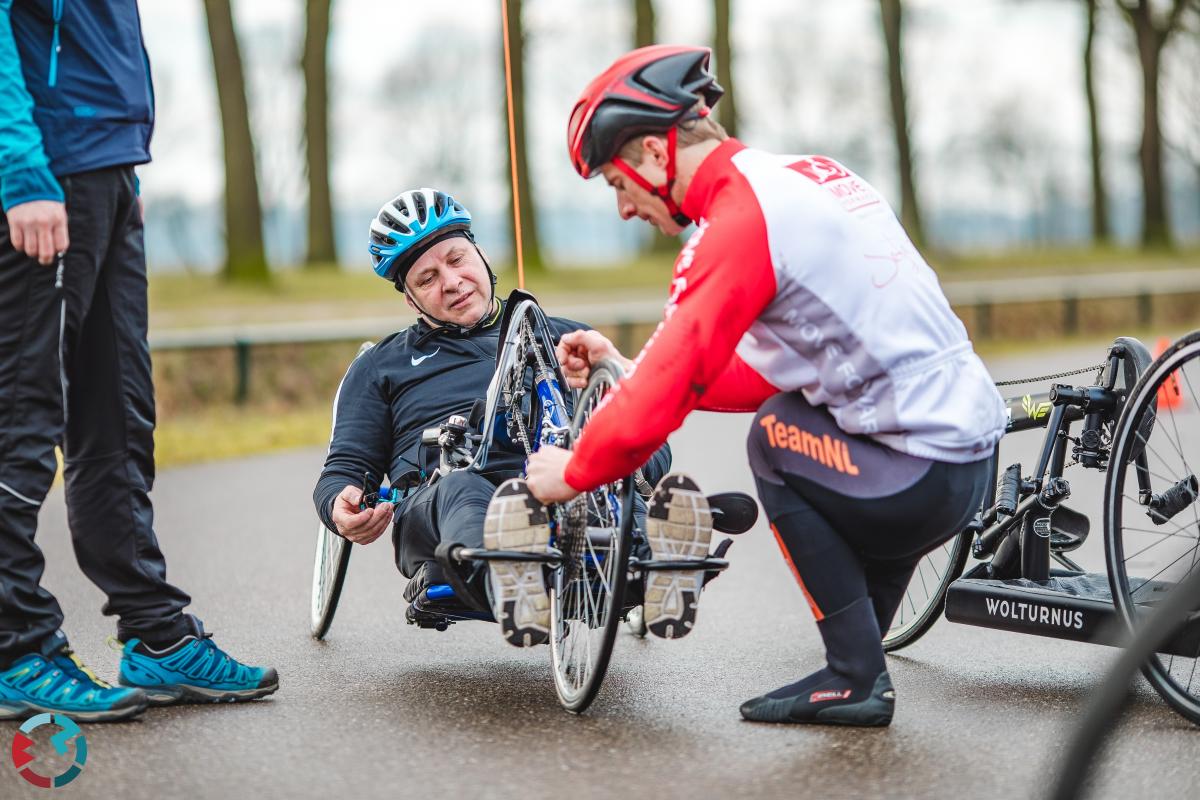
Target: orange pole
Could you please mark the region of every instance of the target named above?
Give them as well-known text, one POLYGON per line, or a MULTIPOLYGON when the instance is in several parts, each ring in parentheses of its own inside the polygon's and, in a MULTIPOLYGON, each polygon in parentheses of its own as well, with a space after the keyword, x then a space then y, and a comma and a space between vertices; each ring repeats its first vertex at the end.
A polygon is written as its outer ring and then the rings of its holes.
POLYGON ((520 211, 516 151, 514 104, 513 100, 508 5, 508 0, 501 0, 505 73, 505 80, 507 103, 508 129, 514 223, 514 241, 518 279, 518 288, 524 289, 523 255, 522 250, 522 231, 520 211))

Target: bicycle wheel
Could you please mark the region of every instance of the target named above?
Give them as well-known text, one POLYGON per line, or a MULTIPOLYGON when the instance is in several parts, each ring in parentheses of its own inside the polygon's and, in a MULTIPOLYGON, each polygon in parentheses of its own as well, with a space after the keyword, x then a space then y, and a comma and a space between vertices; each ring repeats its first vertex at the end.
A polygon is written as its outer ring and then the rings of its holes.
MULTIPOLYGON (((586 493, 559 508, 557 545, 564 555, 563 565, 553 570, 550 583, 552 662, 556 691, 563 707, 580 714, 594 699, 604 678, 622 616, 622 606, 632 539, 634 483, 628 478, 586 493)), ((576 404, 570 430, 573 443, 607 392, 621 379, 620 367, 608 361, 593 366, 589 383, 576 404)))
POLYGON ((1103 682, 1090 692, 1082 718, 1069 742, 1054 781, 1054 787, 1048 797, 1054 800, 1073 800, 1086 794, 1090 788, 1087 783, 1091 765, 1107 739, 1113 734, 1121 715, 1128 703, 1130 683, 1144 661, 1176 637, 1184 621, 1200 604, 1200 571, 1193 571, 1190 576, 1171 591, 1154 614, 1149 616, 1135 638, 1131 640, 1105 676, 1103 682))
MULTIPOLYGON (((1105 488, 1105 553, 1114 603, 1120 617, 1135 635, 1146 625, 1149 614, 1162 603, 1168 592, 1200 566, 1200 510, 1196 472, 1200 464, 1200 369, 1200 330, 1179 340, 1151 364, 1132 391, 1116 427, 1105 488)), ((1200 723, 1200 636, 1193 625, 1147 661, 1142 672, 1167 703, 1193 722, 1200 723)))
POLYGON ((972 535, 967 532, 954 537, 924 556, 918 564, 906 590, 891 626, 883 637, 883 649, 887 652, 894 652, 913 643, 926 633, 938 619, 944 609, 946 592, 950 584, 962 574, 969 554, 972 535))
POLYGON ((570 406, 563 390, 567 385, 558 363, 548 321, 535 301, 528 297, 518 297, 523 293, 513 292, 502 324, 501 345, 498 351, 496 372, 489 390, 488 402, 503 414, 507 430, 497 431, 530 454, 545 442, 566 446, 570 427, 570 406))
POLYGON ((313 574, 311 602, 311 635, 320 641, 326 635, 332 623, 344 582, 351 553, 351 542, 330 531, 323 524, 319 524, 313 574))

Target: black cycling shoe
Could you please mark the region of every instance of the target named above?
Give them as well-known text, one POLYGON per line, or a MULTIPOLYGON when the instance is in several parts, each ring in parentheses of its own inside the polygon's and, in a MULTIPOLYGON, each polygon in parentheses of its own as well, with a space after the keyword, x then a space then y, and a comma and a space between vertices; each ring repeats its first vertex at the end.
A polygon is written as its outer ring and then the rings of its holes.
POLYGON ((871 685, 844 677, 827 667, 799 682, 745 702, 739 709, 744 719, 751 721, 800 724, 820 724, 877 727, 889 725, 893 717, 895 704, 895 693, 887 671, 880 673, 871 685))
POLYGON ((817 624, 826 648, 827 667, 799 681, 744 703, 740 709, 743 717, 751 721, 869 726, 887 726, 894 714, 895 694, 885 665, 876 615, 870 597, 862 597, 838 611, 819 618, 817 624))

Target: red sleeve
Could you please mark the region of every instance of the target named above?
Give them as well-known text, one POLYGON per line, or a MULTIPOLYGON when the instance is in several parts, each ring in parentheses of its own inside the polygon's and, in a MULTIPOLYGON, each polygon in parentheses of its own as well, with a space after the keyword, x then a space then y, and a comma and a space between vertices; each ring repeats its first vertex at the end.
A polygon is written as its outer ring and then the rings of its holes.
POLYGON ((564 473, 567 483, 581 491, 621 477, 640 467, 682 422, 726 368, 741 337, 775 295, 776 283, 767 242, 765 223, 756 205, 744 205, 744 211, 713 225, 703 220, 679 256, 664 318, 635 361, 633 370, 605 399, 582 434, 564 473))
POLYGON ((704 393, 697 407, 702 410, 725 412, 741 412, 756 411, 765 400, 778 393, 779 389, 767 381, 735 353, 731 357, 725 368, 704 393))

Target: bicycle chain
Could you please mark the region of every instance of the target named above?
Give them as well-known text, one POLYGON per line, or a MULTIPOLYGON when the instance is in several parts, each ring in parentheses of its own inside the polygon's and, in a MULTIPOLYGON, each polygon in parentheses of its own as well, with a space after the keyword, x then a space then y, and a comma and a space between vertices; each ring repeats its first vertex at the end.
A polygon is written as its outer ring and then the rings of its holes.
POLYGON ((1105 367, 1107 363, 1102 363, 1097 365, 1085 367, 1079 369, 1042 376, 1019 379, 993 382, 996 387, 1033 383, 1095 371, 1097 372, 1105 367))

